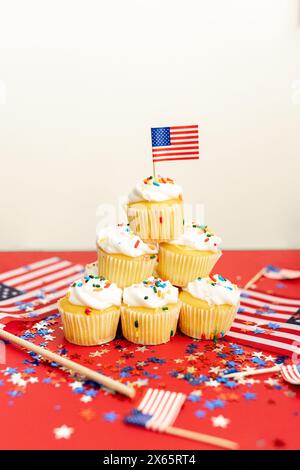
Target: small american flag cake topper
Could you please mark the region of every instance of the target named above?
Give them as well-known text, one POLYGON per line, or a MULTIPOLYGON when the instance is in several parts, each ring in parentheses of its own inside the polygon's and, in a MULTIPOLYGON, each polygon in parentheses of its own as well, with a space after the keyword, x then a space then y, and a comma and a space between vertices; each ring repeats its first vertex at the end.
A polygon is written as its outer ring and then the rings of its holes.
POLYGON ((179 393, 149 388, 147 392, 137 408, 134 409, 131 414, 125 418, 125 423, 141 426, 151 430, 164 431, 174 423, 187 396, 181 393, 179 393))
POLYGON ((251 287, 254 287, 256 282, 260 280, 263 277, 270 279, 279 280, 291 280, 300 278, 300 270, 288 269, 282 268, 272 265, 267 265, 258 272, 246 283, 245 288, 247 289, 251 287))
POLYGON ((224 448, 233 450, 238 448, 238 443, 225 439, 200 433, 186 429, 174 427, 173 425, 186 399, 186 395, 182 393, 149 388, 137 408, 134 408, 130 414, 123 419, 125 423, 145 428, 149 430, 162 432, 184 438, 206 443, 224 448))
POLYGON ((157 127, 151 128, 152 146, 152 153, 153 163, 161 161, 183 160, 192 159, 199 159, 199 142, 198 125, 187 125, 183 126, 157 127))

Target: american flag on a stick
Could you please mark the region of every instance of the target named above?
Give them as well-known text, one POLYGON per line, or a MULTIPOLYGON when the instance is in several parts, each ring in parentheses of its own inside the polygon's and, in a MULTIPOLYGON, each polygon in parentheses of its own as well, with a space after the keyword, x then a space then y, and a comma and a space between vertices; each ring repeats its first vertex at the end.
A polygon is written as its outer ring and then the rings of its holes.
POLYGON ((292 299, 270 295, 253 290, 242 289, 240 307, 230 331, 226 334, 225 338, 229 340, 284 355, 292 356, 293 354, 300 354, 300 300, 292 299))
POLYGON ((199 144, 198 125, 188 125, 184 126, 160 127, 151 129, 152 145, 152 152, 153 162, 175 160, 199 159, 199 144))
POLYGON ((131 424, 144 427, 151 430, 164 431, 174 423, 179 413, 186 398, 186 395, 182 393, 173 392, 149 388, 147 392, 137 408, 133 409, 131 415, 127 416, 124 421, 129 424, 131 424))
POLYGON ((296 279, 300 278, 300 271, 298 270, 286 269, 271 265, 268 265, 263 269, 263 273, 262 273, 264 277, 271 279, 281 280, 296 279))
POLYGON ((125 423, 143 427, 150 430, 157 431, 186 438, 232 450, 239 448, 237 443, 220 437, 212 436, 181 428, 172 427, 183 405, 186 398, 185 394, 178 392, 173 392, 155 389, 148 389, 144 397, 137 408, 133 409, 132 413, 124 419, 125 423))
POLYGON ((0 273, 0 324, 5 325, 12 321, 23 320, 38 320, 47 316, 57 311, 56 303, 59 298, 65 295, 67 289, 71 282, 77 279, 84 270, 82 265, 74 264, 69 261, 63 260, 57 257, 51 257, 19 268, 2 273, 0 273))

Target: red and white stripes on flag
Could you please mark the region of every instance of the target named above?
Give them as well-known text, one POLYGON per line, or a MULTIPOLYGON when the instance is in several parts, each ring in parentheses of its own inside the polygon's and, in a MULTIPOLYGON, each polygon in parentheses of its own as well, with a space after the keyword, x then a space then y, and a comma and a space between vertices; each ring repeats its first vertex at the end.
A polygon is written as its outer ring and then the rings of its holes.
POLYGON ((225 339, 239 343, 252 346, 258 349, 267 350, 276 353, 290 356, 294 354, 300 354, 300 300, 296 299, 292 299, 265 294, 254 290, 241 290, 241 298, 240 307, 236 317, 230 330, 226 335, 225 339))
POLYGON ((198 125, 187 125, 185 126, 177 126, 153 128, 151 129, 152 143, 152 150, 153 162, 175 160, 199 159, 199 136, 198 125))
POLYGON ((38 320, 57 311, 56 303, 58 299, 65 295, 69 285, 80 276, 84 269, 82 265, 74 264, 69 261, 63 260, 57 257, 52 257, 0 274, 0 324, 6 324, 11 321, 22 320, 38 320))
POLYGON ((294 364, 295 365, 290 365, 282 366, 281 368, 281 372, 283 379, 289 383, 296 385, 300 385, 300 375, 299 368, 300 366, 298 366, 294 364))
POLYGON ((131 424, 141 426, 154 431, 165 431, 168 427, 173 425, 179 413, 186 398, 186 395, 182 393, 168 391, 149 388, 144 397, 137 408, 133 410, 132 414, 125 418, 125 422, 131 424))

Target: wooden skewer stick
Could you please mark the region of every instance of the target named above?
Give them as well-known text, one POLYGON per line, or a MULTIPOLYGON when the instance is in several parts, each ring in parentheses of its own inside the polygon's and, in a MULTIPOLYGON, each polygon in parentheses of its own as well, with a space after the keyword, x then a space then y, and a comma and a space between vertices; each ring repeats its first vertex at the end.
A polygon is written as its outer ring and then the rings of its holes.
POLYGON ((249 289, 254 284, 263 276, 265 268, 263 268, 256 274, 245 284, 244 289, 249 289))
POLYGON ((254 371, 247 370, 249 371, 244 371, 227 374, 223 375, 224 378, 238 378, 247 376, 252 375, 256 375, 268 373, 273 372, 280 371, 281 367, 280 365, 276 365, 268 368, 256 369, 252 370, 254 371))
POLYGON ((164 431, 168 434, 193 440, 200 442, 205 443, 227 449, 234 450, 238 449, 239 447, 237 443, 226 439, 221 438, 200 433, 189 430, 179 428, 170 426, 164 431))
POLYGON ((0 328, 0 337, 26 349, 34 352, 49 360, 57 363, 64 367, 65 367, 76 373, 86 377, 91 380, 127 396, 127 397, 132 398, 135 396, 135 392, 134 388, 125 385, 111 378, 79 364, 51 351, 41 347, 10 333, 0 328))

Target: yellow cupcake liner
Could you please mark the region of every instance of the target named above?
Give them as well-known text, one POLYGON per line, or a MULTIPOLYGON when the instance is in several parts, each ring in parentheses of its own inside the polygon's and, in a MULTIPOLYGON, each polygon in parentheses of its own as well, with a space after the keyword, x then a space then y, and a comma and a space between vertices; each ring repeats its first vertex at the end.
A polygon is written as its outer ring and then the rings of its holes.
POLYGON ((202 255, 200 250, 197 254, 176 253, 163 246, 160 246, 159 255, 159 260, 157 270, 158 275, 163 279, 168 279, 174 286, 184 287, 191 281, 199 277, 207 277, 222 254, 221 251, 215 253, 202 255))
POLYGON ((120 257, 109 254, 98 248, 98 262, 99 276, 103 276, 111 282, 116 283, 121 288, 127 287, 133 284, 141 282, 152 275, 157 261, 157 255, 152 255, 146 254, 142 256, 134 258, 135 257, 120 257))
POLYGON ((149 345, 156 345, 168 342, 172 336, 174 336, 176 332, 178 319, 180 310, 181 302, 179 301, 174 308, 169 310, 151 309, 153 311, 140 311, 134 307, 122 306, 121 309, 121 321, 123 334, 126 339, 136 344, 149 345))
POLYGON ((183 233, 183 207, 182 203, 176 203, 165 206, 162 204, 157 203, 150 206, 148 206, 141 204, 134 206, 128 206, 127 212, 130 228, 145 241, 161 242, 175 239, 183 233))
POLYGON ((193 338, 202 339, 212 339, 224 336, 229 330, 233 322, 239 306, 223 305, 214 305, 208 308, 203 308, 194 306, 183 301, 179 318, 179 328, 181 332, 193 338))
POLYGON ((64 311, 58 302, 58 308, 61 314, 64 334, 67 340, 71 343, 83 346, 91 346, 100 345, 111 341, 115 338, 120 316, 120 308, 118 307, 103 310, 98 313, 89 315, 64 311))

